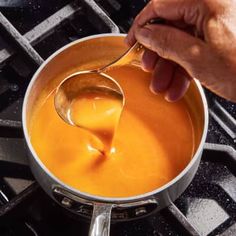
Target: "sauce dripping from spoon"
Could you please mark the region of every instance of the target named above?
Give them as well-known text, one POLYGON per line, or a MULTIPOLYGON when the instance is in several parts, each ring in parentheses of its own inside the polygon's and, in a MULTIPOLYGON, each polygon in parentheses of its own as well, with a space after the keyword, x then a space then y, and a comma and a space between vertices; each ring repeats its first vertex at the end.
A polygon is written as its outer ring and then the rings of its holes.
POLYGON ((63 81, 57 90, 54 99, 54 104, 57 112, 62 119, 69 124, 75 126, 88 130, 100 140, 100 144, 94 140, 88 148, 97 150, 101 154, 104 156, 108 156, 113 151, 112 147, 112 143, 125 101, 123 92, 120 86, 117 82, 107 75, 90 72, 91 73, 77 73, 72 77, 63 81))
POLYGON ((115 134, 116 129, 118 125, 123 106, 122 100, 120 98, 117 94, 111 91, 101 88, 103 89, 87 89, 77 97, 72 100, 70 107, 68 110, 68 118, 73 125, 79 126, 85 128, 89 130, 96 136, 100 139, 103 145, 104 150, 97 150, 103 155, 109 155, 112 149, 112 141, 115 134))

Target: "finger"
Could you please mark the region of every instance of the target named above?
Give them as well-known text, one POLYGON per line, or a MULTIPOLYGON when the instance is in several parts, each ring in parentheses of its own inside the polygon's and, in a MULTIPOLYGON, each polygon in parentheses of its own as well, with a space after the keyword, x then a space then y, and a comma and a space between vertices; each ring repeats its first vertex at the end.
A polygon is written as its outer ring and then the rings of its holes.
POLYGON ((153 71, 157 62, 159 58, 159 57, 156 52, 150 51, 152 50, 146 49, 142 57, 141 65, 143 69, 143 70, 148 71, 153 71))
POLYGON ((179 0, 151 0, 146 6, 138 15, 135 19, 126 39, 126 42, 131 45, 135 42, 135 35, 134 33, 137 28, 145 25, 146 23, 155 18, 160 18, 171 21, 182 21, 188 24, 197 26, 199 29, 205 17, 204 11, 204 7, 202 1, 195 1, 193 4, 193 1, 179 0), (198 10, 201 9, 201 11, 198 10))
POLYGON ((177 101, 184 96, 188 89, 190 84, 191 78, 182 68, 178 67, 179 68, 176 68, 172 81, 165 95, 165 99, 168 101, 172 102, 177 101))
POLYGON ((156 52, 161 57, 173 61, 178 64, 186 70, 192 77, 196 77, 196 71, 198 71, 198 66, 202 65, 202 61, 209 58, 208 47, 204 42, 199 39, 192 36, 185 32, 175 28, 169 26, 159 25, 148 25, 137 29, 135 33, 137 40, 147 48, 151 50, 156 52))
POLYGON ((151 91, 155 93, 162 92, 166 91, 170 85, 174 74, 175 67, 174 63, 161 58, 160 58, 157 63, 154 71, 153 72, 152 80, 150 86, 151 91))
POLYGON ((134 31, 137 26, 142 26, 141 23, 145 21, 144 25, 149 19, 151 19, 155 17, 154 13, 153 15, 152 6, 152 1, 150 1, 136 17, 125 39, 125 42, 130 46, 131 46, 135 43, 136 39, 135 38, 134 31), (146 16, 152 16, 151 18, 146 16), (147 21, 144 20, 147 19, 147 21))

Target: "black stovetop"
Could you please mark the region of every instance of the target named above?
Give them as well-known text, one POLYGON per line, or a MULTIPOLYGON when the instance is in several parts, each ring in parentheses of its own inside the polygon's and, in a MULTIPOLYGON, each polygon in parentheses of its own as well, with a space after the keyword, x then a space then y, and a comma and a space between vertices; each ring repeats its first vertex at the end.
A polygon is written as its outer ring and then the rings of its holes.
MULTIPOLYGON (((35 181, 27 163, 27 155, 21 125, 21 110, 24 93, 32 75, 37 67, 37 61, 33 58, 35 54, 27 55, 22 48, 22 38, 12 39, 6 27, 0 22, 0 147, 0 235, 87 235, 89 222, 68 212, 49 198, 35 181)), ((218 97, 206 90, 207 97, 209 104, 210 121, 207 140, 199 170, 190 186, 173 205, 159 212, 145 218, 128 222, 113 223, 111 227, 111 235, 133 235, 137 236, 156 235, 236 235, 236 155, 235 151, 236 131, 236 105, 218 97)), ((45 59, 57 49, 74 40, 89 35, 106 32, 118 32, 118 27, 121 32, 127 32, 133 18, 147 1, 123 0, 96 0, 101 9, 92 1, 83 0, 79 1, 62 0, 52 1, 50 5, 42 1, 30 1, 16 0, 14 1, 1 1, 0 10, 13 25, 31 44, 41 57, 45 59)))

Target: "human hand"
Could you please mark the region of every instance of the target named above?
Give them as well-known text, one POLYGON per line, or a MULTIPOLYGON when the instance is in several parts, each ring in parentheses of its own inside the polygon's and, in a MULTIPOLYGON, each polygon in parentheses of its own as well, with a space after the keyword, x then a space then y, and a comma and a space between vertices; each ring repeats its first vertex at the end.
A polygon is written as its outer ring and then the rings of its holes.
POLYGON ((220 96, 230 100, 236 102, 236 2, 233 0, 151 0, 136 18, 126 38, 126 42, 131 46, 137 40, 147 48, 142 59, 142 67, 148 71, 152 71, 153 78, 150 87, 153 92, 165 92, 165 98, 169 101, 175 101, 181 98, 185 93, 189 86, 191 78, 196 78, 206 87, 220 96), (161 18, 166 20, 168 24, 162 25, 158 24, 145 24, 154 18, 161 18), (198 37, 194 37, 193 32, 197 33, 198 37))

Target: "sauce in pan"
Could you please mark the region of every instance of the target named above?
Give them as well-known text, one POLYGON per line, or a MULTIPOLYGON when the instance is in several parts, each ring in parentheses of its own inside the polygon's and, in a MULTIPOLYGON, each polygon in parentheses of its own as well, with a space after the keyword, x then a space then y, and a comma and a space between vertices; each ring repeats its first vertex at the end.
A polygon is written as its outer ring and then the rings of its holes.
POLYGON ((103 89, 96 89, 98 90, 86 91, 78 96, 72 101, 69 109, 67 113, 68 115, 68 119, 72 122, 69 122, 80 127, 88 129, 90 131, 99 138, 103 146, 100 151, 100 147, 90 147, 98 150, 104 155, 108 155, 112 150, 112 142, 115 132, 117 126, 119 121, 123 106, 123 104, 121 96, 116 96, 113 94, 107 92, 103 89))
MULTIPOLYGON (((150 75, 137 67, 125 66, 126 67, 115 68, 109 71, 109 75, 119 82, 124 92, 126 100, 112 143, 111 153, 102 156, 98 150, 103 148, 103 144, 99 138, 91 132, 65 123, 57 114, 54 107, 54 93, 49 94, 42 102, 36 102, 30 130, 31 142, 36 152, 43 163, 58 179, 78 190, 92 194, 107 197, 127 197, 142 194, 157 189, 170 181, 184 169, 192 157, 195 149, 195 143, 193 127, 189 111, 184 99, 175 103, 169 103, 165 101, 162 95, 154 95, 149 91, 150 75)), ((91 107, 94 101, 89 98, 79 101, 73 105, 89 107, 84 114, 78 116, 85 121, 91 121, 97 131, 100 126, 102 131, 107 130, 107 137, 110 137, 110 124, 117 119, 116 112, 109 118, 100 119, 104 108, 117 106, 117 112, 119 104, 106 98, 102 98, 97 102, 99 115, 94 118, 90 117, 91 107)))

